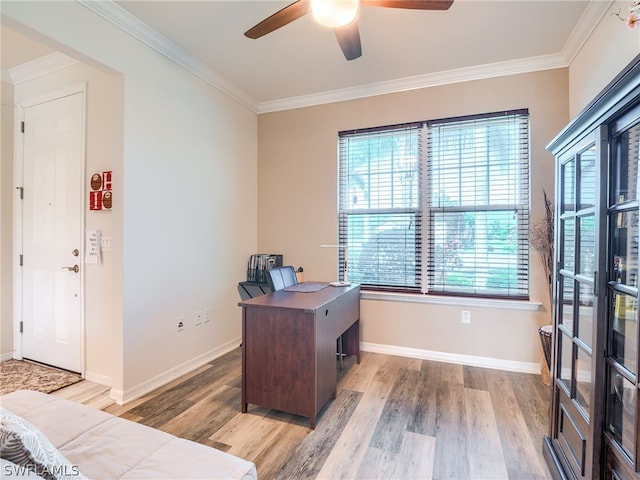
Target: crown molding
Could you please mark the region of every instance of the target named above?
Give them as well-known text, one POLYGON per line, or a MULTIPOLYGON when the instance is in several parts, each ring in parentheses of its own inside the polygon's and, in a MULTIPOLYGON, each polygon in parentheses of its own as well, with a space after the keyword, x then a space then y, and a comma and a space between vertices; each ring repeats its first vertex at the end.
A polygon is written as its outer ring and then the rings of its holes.
POLYGON ((44 56, 12 68, 8 70, 11 81, 9 82, 17 85, 37 78, 63 69, 78 63, 78 61, 59 52, 53 52, 44 56))
POLYGON ((111 0, 76 0, 77 2, 132 36, 156 51, 200 78, 225 94, 251 110, 256 112, 257 102, 245 92, 184 50, 111 0))
POLYGON ((3 67, 0 67, 1 75, 1 81, 5 83, 12 84, 13 82, 12 80, 8 69, 3 67))
POLYGON ((348 88, 266 102, 259 103, 257 113, 265 113, 312 106, 388 94, 397 93, 443 85, 524 73, 566 67, 567 63, 563 56, 559 54, 550 55, 497 63, 481 65, 398 79, 390 81, 374 83, 348 88))
POLYGON ((587 6, 580 19, 576 24, 565 44, 561 53, 566 60, 567 66, 571 64, 590 36, 614 3, 614 0, 591 0, 587 6))
POLYGON ((75 0, 79 3, 197 76, 238 102, 258 114, 266 113, 376 96, 475 80, 568 67, 612 4, 615 0, 591 0, 570 35, 561 52, 554 54, 463 68, 410 77, 306 95, 262 102, 258 102, 245 92, 219 74, 118 5, 112 0, 75 0))

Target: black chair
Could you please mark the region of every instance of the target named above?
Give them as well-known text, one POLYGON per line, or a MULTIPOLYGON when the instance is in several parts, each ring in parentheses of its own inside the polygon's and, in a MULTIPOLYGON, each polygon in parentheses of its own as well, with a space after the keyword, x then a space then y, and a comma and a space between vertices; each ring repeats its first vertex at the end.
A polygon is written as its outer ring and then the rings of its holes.
POLYGON ((297 279, 294 267, 292 266, 283 266, 281 267, 274 267, 267 271, 267 278, 270 288, 274 291, 280 290, 297 284, 297 279))

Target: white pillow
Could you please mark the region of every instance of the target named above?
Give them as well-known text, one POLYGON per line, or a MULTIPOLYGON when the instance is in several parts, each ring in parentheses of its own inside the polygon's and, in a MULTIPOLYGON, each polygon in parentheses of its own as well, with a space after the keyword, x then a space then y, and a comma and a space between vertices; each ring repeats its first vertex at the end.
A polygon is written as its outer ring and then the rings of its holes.
POLYGON ((1 458, 12 462, 23 469, 23 473, 34 474, 49 480, 76 479, 85 479, 80 473, 77 466, 72 465, 50 442, 44 434, 24 419, 0 407, 0 454, 1 458))

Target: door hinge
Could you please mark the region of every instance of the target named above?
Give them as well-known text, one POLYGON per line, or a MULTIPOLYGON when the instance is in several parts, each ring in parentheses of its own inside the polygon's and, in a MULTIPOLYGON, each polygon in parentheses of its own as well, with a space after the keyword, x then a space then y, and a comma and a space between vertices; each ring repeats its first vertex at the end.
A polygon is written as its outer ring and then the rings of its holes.
POLYGON ((20 199, 23 200, 24 198, 24 187, 20 186, 21 187, 16 187, 17 191, 18 189, 20 193, 20 199))
POLYGON ((23 266, 23 254, 20 254, 19 257, 19 266, 23 266))
POLYGON ((23 121, 21 121, 21 133, 24 133, 25 131, 25 122, 23 121))
POLYGON ((23 321, 20 321, 19 330, 20 333, 23 333, 23 321))

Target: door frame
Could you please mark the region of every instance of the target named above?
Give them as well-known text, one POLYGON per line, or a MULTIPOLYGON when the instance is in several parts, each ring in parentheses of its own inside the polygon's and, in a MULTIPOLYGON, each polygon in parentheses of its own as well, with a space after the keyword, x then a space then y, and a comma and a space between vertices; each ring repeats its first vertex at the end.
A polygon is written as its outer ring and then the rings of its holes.
MULTIPOLYGON (((21 197, 21 188, 24 184, 23 172, 24 168, 24 137, 21 131, 21 125, 25 117, 25 110, 30 107, 76 94, 82 94, 81 131, 81 179, 86 179, 86 152, 87 82, 81 82, 28 98, 14 104, 14 191, 13 214, 13 339, 13 358, 22 360, 22 335, 20 327, 23 316, 23 277, 20 257, 23 253, 23 205, 21 197)), ((80 268, 80 338, 81 374, 84 378, 86 367, 85 343, 85 268, 80 268)), ((82 181, 81 190, 80 248, 79 260, 84 265, 85 244, 86 198, 86 182, 82 181)))

